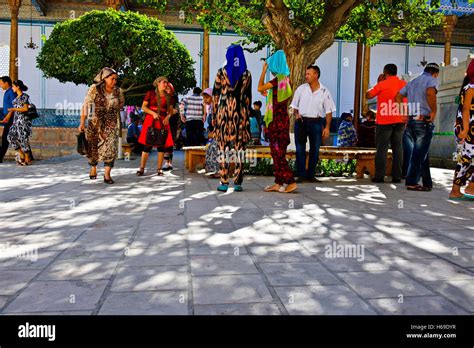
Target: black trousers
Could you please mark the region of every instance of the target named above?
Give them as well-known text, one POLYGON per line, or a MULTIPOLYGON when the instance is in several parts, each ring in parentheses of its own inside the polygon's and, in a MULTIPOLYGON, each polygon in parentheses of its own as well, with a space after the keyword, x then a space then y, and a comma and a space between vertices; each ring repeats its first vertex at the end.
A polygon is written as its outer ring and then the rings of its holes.
POLYGON ((389 146, 390 145, 393 154, 392 169, 392 178, 397 179, 402 179, 403 149, 403 135, 405 127, 405 123, 394 123, 396 124, 378 125, 376 127, 376 148, 375 171, 375 179, 384 179, 386 172, 387 154, 389 146))
POLYGON ((204 136, 204 125, 203 121, 199 120, 189 120, 191 121, 186 121, 186 146, 199 146, 203 144, 204 136))
POLYGON ((11 117, 9 122, 8 123, 4 125, 4 127, 2 135, 2 141, 0 151, 0 163, 2 163, 5 155, 8 149, 9 145, 9 143, 7 139, 9 132, 10 129, 13 123, 13 117, 11 117))

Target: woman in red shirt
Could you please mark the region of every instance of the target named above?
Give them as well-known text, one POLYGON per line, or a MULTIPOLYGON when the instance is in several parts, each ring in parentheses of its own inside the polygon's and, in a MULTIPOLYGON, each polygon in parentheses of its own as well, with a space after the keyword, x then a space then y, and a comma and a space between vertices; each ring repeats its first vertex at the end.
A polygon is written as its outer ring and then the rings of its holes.
POLYGON ((137 176, 143 176, 148 158, 153 147, 154 146, 146 143, 146 139, 148 128, 154 125, 154 128, 161 129, 163 125, 165 129, 168 130, 168 134, 165 146, 161 147, 157 147, 158 154, 157 173, 159 176, 163 175, 162 166, 165 152, 171 152, 173 148, 173 140, 170 128, 169 122, 173 109, 172 105, 170 101, 170 97, 166 92, 166 88, 168 85, 168 79, 165 77, 158 77, 154 82, 155 90, 151 90, 146 93, 142 106, 142 110, 146 113, 145 119, 143 123, 142 129, 138 142, 144 145, 141 160, 140 168, 137 172, 137 176))

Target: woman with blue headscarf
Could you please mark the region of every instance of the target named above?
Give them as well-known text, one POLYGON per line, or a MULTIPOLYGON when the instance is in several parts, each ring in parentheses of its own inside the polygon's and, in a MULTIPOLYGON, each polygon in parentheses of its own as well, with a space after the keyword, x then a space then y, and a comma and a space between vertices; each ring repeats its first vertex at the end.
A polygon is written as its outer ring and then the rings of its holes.
POLYGON ((271 186, 267 186, 263 191, 270 192, 280 192, 289 193, 294 192, 297 188, 292 170, 290 168, 286 159, 287 146, 290 144, 288 106, 289 99, 292 95, 292 90, 289 77, 290 71, 283 51, 279 50, 267 59, 263 67, 262 73, 259 82, 258 90, 262 93, 267 93, 267 101, 265 117, 264 118, 265 126, 270 143, 270 147, 274 165, 275 184, 271 186), (267 83, 264 83, 267 68, 275 77, 267 83))
POLYGON ((250 126, 249 121, 252 97, 251 92, 251 85, 252 81, 250 72, 247 70, 247 66, 241 45, 231 45, 228 49, 226 55, 227 61, 225 67, 218 70, 213 89, 213 111, 215 115, 213 119, 214 134, 219 150, 220 178, 221 182, 217 190, 223 192, 227 192, 229 184, 229 172, 231 163, 235 163, 234 176, 234 191, 242 191, 242 185, 244 172, 243 163, 243 158, 245 154, 245 145, 250 139, 250 126))

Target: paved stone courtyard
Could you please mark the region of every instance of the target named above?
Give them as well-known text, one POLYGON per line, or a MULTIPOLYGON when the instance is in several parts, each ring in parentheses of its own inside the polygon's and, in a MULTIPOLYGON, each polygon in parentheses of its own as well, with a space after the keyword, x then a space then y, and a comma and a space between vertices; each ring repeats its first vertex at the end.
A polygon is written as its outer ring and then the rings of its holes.
POLYGON ((362 314, 474 314, 474 202, 450 202, 447 198, 453 171, 432 169, 436 188, 431 192, 407 192, 402 184, 372 184, 369 179, 323 178, 321 183, 300 185, 296 194, 264 193, 261 189, 272 182, 272 178, 246 176, 243 192, 216 193, 217 181, 198 174, 190 174, 183 170, 182 153, 178 153, 173 174, 155 177, 156 153, 150 160, 148 174, 140 179, 134 175, 139 161, 118 161, 113 173, 117 183, 108 187, 100 180, 89 181, 87 160, 76 156, 67 160, 41 161, 30 167, 19 167, 12 163, 0 166, 0 277, 0 312, 5 315, 18 314, 74 314, 97 315, 113 314, 362 314), (6 253, 23 249, 38 253, 5 257, 6 253))

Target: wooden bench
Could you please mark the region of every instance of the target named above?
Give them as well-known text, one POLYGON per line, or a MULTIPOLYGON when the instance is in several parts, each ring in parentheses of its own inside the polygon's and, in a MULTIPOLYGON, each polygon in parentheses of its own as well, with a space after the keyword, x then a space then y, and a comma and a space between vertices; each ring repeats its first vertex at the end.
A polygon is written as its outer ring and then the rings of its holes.
MULTIPOLYGON (((320 159, 336 160, 349 161, 354 159, 357 161, 356 166, 356 170, 357 178, 363 178, 366 171, 373 177, 375 173, 375 160, 376 150, 373 148, 348 148, 329 146, 320 146, 320 159)), ((203 166, 205 162, 205 158, 206 150, 205 146, 194 146, 190 147, 183 147, 185 154, 185 166, 190 172, 194 172, 198 164, 203 166)), ((245 148, 249 151, 257 151, 252 154, 253 158, 272 158, 269 146, 249 146, 245 148)), ((389 149, 387 160, 386 175, 391 175, 392 159, 392 151, 389 149)), ((295 150, 288 150, 286 155, 287 159, 296 159, 296 154, 295 150)), ((309 155, 307 151, 307 164, 309 155)))

